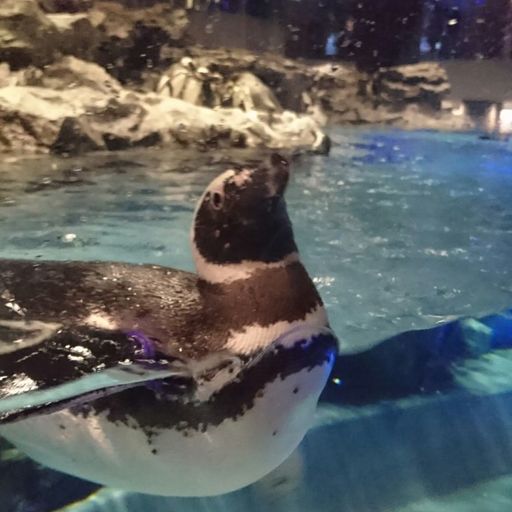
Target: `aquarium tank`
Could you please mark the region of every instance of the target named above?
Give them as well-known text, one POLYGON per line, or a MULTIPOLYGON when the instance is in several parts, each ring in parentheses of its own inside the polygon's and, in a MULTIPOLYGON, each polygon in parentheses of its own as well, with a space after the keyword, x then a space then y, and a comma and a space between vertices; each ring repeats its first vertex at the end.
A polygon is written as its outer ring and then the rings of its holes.
POLYGON ((508 512, 512 511, 512 2, 508 0, 0 0, 0 510, 10 512, 508 512))

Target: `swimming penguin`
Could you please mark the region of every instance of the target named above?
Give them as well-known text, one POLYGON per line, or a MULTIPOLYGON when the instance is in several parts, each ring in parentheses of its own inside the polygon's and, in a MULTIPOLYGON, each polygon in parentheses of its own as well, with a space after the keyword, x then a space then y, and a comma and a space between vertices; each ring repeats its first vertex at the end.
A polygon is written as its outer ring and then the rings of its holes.
POLYGON ((190 241, 198 275, 160 266, 102 262, 63 262, 0 260, 0 433, 35 460, 47 466, 103 485, 144 493, 171 496, 202 496, 226 493, 255 482, 283 462, 300 443, 312 421, 318 399, 332 367, 337 350, 337 339, 330 329, 322 301, 299 257, 283 196, 289 179, 289 162, 275 153, 268 164, 228 170, 212 181, 200 199, 194 217, 190 241))

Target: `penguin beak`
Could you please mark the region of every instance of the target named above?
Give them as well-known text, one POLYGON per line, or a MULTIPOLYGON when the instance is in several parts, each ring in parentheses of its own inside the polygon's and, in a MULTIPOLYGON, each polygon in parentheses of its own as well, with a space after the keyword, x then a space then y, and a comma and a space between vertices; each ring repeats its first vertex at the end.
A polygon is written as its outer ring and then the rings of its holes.
POLYGON ((273 153, 270 158, 269 181, 268 185, 272 196, 283 196, 289 180, 290 174, 290 166, 288 160, 276 153, 273 153))

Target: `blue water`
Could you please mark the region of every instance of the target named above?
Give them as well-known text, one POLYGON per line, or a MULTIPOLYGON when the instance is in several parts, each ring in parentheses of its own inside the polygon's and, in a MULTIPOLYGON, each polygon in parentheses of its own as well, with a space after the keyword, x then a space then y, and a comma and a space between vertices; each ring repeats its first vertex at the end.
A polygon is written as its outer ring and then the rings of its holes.
MULTIPOLYGON (((331 156, 302 158, 294 165, 295 173, 287 198, 301 253, 325 300, 344 352, 357 352, 395 334, 412 329, 427 328, 457 316, 480 316, 512 307, 512 149, 498 142, 480 140, 474 135, 387 131, 339 131, 333 132, 334 146, 331 156)), ((187 237, 195 202, 209 180, 226 167, 231 157, 159 151, 145 151, 68 160, 36 159, 4 164, 0 203, 0 255, 7 257, 73 259, 106 259, 136 262, 150 262, 193 270, 187 237)), ((233 156, 240 161, 255 157, 242 152, 233 156)))
MULTIPOLYGON (((412 329, 430 329, 459 317, 480 317, 512 308, 512 148, 501 142, 479 140, 476 135, 366 130, 337 130, 333 132, 334 147, 330 157, 302 157, 294 161, 294 174, 287 198, 303 259, 324 297, 334 329, 341 338, 343 354, 360 353, 391 337, 412 329)), ((301 449, 284 468, 249 489, 222 498, 195 500, 162 500, 105 489, 86 502, 70 507, 73 512, 245 511, 270 510, 281 512, 381 512, 452 511, 507 512, 512 509, 512 370, 512 357, 506 348, 512 317, 507 314, 490 318, 470 332, 469 338, 486 343, 498 330, 506 350, 477 351, 461 363, 448 365, 455 382, 443 392, 376 399, 363 405, 345 404, 331 392, 319 411, 318 422, 301 449)), ((133 151, 70 159, 36 158, 7 160, 0 164, 0 257, 72 259, 94 259, 149 262, 194 270, 187 241, 194 204, 208 182, 233 160, 241 162, 260 156, 247 152, 210 154, 157 151, 133 151)), ((438 332, 451 332, 442 328, 400 338, 398 343, 439 343, 438 332)), ((32 470, 30 489, 44 488, 45 479, 60 482, 52 472, 32 470)), ((397 370, 411 362, 399 351, 392 361, 397 370)), ((44 512, 32 506, 38 499, 28 499, 19 511, 44 512)), ((69 479, 60 485, 74 489, 77 481, 69 479)), ((392 365, 386 371, 401 375, 392 365)))

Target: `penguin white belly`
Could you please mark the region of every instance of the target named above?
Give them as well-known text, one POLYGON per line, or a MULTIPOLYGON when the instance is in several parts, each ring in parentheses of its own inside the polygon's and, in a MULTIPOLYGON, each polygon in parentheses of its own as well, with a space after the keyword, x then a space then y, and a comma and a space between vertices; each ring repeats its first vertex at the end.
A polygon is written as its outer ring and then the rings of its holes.
POLYGON ((229 417, 216 426, 209 425, 204 432, 169 429, 156 429, 150 439, 135 421, 128 424, 107 420, 108 410, 100 414, 76 415, 67 410, 16 422, 1 428, 0 433, 35 460, 47 466, 94 482, 131 491, 170 496, 204 496, 226 493, 251 484, 271 471, 286 459, 298 445, 311 425, 319 396, 327 380, 331 366, 327 361, 323 365, 288 375, 284 380, 279 377, 265 386, 250 408, 235 419, 229 417))

